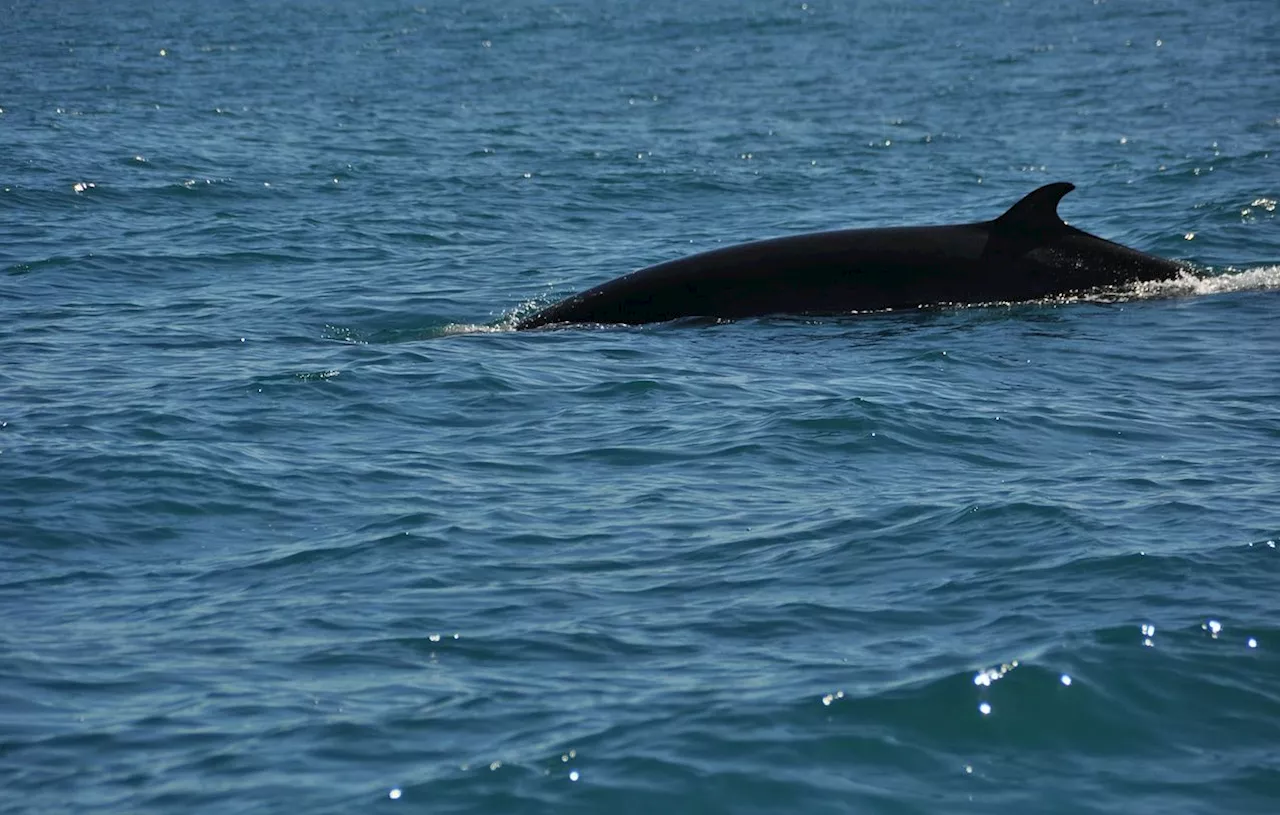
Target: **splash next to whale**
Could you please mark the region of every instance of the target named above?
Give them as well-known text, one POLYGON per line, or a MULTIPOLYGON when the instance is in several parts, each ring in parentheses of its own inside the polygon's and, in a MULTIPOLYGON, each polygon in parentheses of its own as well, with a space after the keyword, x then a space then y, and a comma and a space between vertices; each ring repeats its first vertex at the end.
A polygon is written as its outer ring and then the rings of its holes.
POLYGON ((567 298, 517 321, 518 330, 561 324, 643 324, 689 317, 734 319, 775 314, 826 315, 938 305, 1028 301, 1061 294, 1081 293, 1178 276, 1188 267, 1116 244, 1065 224, 1057 213, 1057 204, 1075 185, 1061 181, 1036 189, 992 221, 955 225, 856 229, 796 235, 727 247, 647 267, 567 298))

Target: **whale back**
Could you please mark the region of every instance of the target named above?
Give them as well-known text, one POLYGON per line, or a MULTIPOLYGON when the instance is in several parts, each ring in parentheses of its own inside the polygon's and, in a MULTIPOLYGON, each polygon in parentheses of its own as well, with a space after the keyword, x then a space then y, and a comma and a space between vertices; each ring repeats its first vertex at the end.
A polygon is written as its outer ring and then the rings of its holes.
POLYGON ((1117 244, 1067 225, 1056 212, 1061 199, 1075 188, 1070 182, 1056 182, 1037 188, 991 221, 955 225, 853 229, 791 236, 725 247, 647 267, 574 295, 518 321, 520 329, 567 322, 638 324, 693 316, 731 319, 769 314, 844 313, 942 304, 1008 302, 1178 276, 1183 266, 1117 244))

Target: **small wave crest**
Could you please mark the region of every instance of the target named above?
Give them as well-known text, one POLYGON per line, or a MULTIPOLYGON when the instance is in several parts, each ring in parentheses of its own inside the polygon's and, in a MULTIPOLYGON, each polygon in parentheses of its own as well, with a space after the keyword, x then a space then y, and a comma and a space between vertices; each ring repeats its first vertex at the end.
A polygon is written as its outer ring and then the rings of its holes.
POLYGON ((1260 291, 1280 289, 1280 265, 1268 265, 1246 269, 1227 268, 1217 272, 1210 270, 1207 274, 1197 275, 1188 270, 1175 277, 1153 281, 1140 281, 1126 286, 1089 293, 1051 298, 1045 302, 1062 303, 1086 302, 1109 303, 1137 300, 1209 295, 1249 291, 1260 291))
POLYGON ((509 332, 516 330, 516 320, 509 315, 505 315, 499 322, 490 324, 458 323, 452 323, 439 328, 435 336, 442 337, 475 334, 488 334, 509 332))
POLYGON ((1165 280, 1141 282, 1129 287, 1128 293, 1137 298, 1179 296, 1194 296, 1280 288, 1280 264, 1249 269, 1228 268, 1218 273, 1200 276, 1185 272, 1177 277, 1165 280))
POLYGON ((402 343, 465 335, 505 333, 516 330, 517 318, 508 313, 495 322, 486 324, 458 322, 437 323, 423 326, 367 329, 329 324, 324 327, 321 338, 352 344, 381 345, 402 343))

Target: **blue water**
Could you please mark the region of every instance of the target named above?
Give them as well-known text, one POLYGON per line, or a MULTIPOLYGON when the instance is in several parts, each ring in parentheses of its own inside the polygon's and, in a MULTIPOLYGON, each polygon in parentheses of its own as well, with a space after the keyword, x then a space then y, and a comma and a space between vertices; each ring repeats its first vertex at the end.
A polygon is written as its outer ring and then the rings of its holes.
POLYGON ((0 608, 0 812, 259 813, 431 812, 1276 813, 1280 804, 1280 8, 1274 1, 870 2, 394 2, 10 3, 0 10, 0 608), (1145 251, 1195 263, 1201 274, 1102 298, 868 316, 510 332, 511 316, 641 266, 724 244, 812 229, 987 220, 1044 182, 1076 182, 1060 211, 1074 225, 1145 251))

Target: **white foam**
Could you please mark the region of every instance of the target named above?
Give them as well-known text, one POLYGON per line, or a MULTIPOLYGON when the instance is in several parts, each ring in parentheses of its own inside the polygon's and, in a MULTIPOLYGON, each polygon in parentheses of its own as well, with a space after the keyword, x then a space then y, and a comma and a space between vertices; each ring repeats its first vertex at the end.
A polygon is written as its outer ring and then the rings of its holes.
POLYGON ((473 334, 484 334, 501 333, 515 330, 514 321, 505 317, 501 323, 491 325, 479 324, 453 323, 444 326, 439 329, 439 336, 451 336, 473 334))
POLYGON ((1251 269, 1238 270, 1229 268, 1220 273, 1206 276, 1197 276, 1187 273, 1168 280, 1139 283, 1132 287, 1133 294, 1139 297, 1194 296, 1280 288, 1280 266, 1265 266, 1251 269))
POLYGON ((1210 295, 1246 291, 1259 291, 1280 289, 1280 264, 1246 269, 1226 268, 1220 271, 1210 270, 1208 274, 1197 275, 1185 270, 1175 277, 1162 280, 1138 282, 1124 286, 1093 292, 1049 298, 1042 302, 1065 304, 1082 302, 1101 303, 1111 303, 1140 300, 1210 295))

